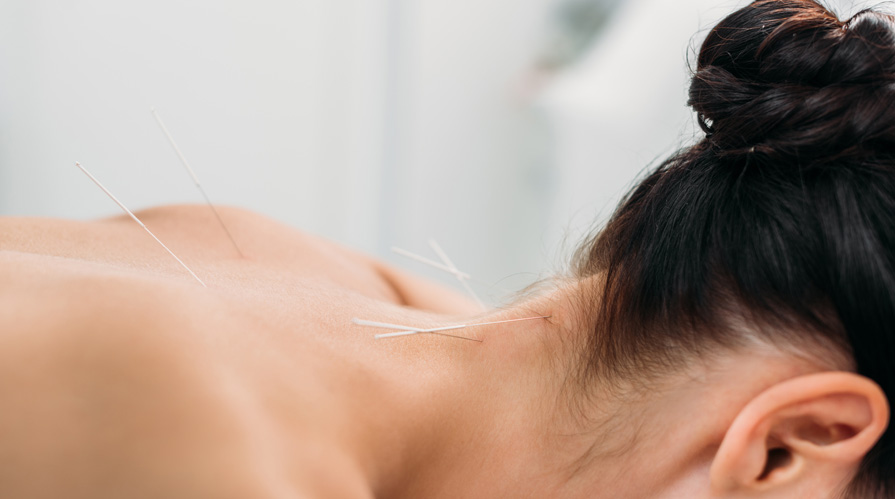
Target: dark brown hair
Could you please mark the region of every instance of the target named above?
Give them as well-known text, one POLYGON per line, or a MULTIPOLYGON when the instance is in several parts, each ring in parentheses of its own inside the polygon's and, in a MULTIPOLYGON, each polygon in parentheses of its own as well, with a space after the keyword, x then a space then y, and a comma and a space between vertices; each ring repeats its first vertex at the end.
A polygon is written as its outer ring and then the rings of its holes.
MULTIPOLYGON (((629 193, 604 230, 580 249, 575 261, 578 277, 599 276, 588 362, 588 371, 611 375, 641 376, 677 366, 691 355, 744 344, 744 328, 765 342, 793 346, 817 345, 853 358, 857 372, 878 382, 891 402, 895 393, 895 22, 891 16, 867 9, 844 22, 814 0, 759 0, 729 15, 710 31, 700 50, 688 101, 697 114, 706 138, 666 160, 629 193)), ((865 459, 848 493, 851 498, 895 497, 895 431, 890 427, 865 459)))

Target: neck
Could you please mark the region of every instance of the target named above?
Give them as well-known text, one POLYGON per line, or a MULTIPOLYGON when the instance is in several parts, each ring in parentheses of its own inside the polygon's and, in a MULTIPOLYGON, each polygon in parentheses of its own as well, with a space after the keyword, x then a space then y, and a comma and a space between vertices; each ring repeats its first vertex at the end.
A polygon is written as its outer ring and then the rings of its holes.
MULTIPOLYGON (((687 485, 687 479, 703 479, 725 429, 744 402, 777 381, 812 370, 813 366, 794 366, 790 360, 772 352, 721 363, 721 367, 667 377, 646 396, 591 395, 585 398, 588 407, 581 409, 581 387, 570 381, 568 365, 563 364, 577 322, 568 301, 571 292, 560 290, 512 308, 473 321, 482 322, 547 315, 549 320, 485 325, 476 333, 482 344, 428 335, 374 343, 384 356, 366 356, 364 367, 370 380, 345 392, 352 429, 352 452, 377 497, 506 497, 520 494, 520 483, 535 496, 590 497, 595 489, 605 492, 607 497, 646 497, 687 485), (762 368, 768 376, 737 385, 747 371, 762 368), (648 467, 648 478, 631 481, 618 479, 648 467), (656 459, 656 448, 665 449, 666 459, 656 459), (716 407, 694 415, 692 407, 716 407)), ((445 324, 434 321, 430 327, 445 324)))
POLYGON ((561 332, 564 310, 556 294, 549 294, 508 309, 467 320, 418 316, 407 322, 406 317, 377 317, 373 319, 430 328, 459 322, 476 324, 544 316, 548 319, 490 324, 451 333, 480 338, 481 343, 433 335, 419 335, 375 341, 370 344, 377 354, 356 350, 352 361, 364 365, 366 383, 349 385, 343 393, 343 412, 351 415, 353 450, 377 497, 502 496, 500 487, 517 484, 541 473, 544 459, 557 414, 568 412, 564 407, 546 408, 544 401, 560 401, 562 378, 543 349, 561 332))

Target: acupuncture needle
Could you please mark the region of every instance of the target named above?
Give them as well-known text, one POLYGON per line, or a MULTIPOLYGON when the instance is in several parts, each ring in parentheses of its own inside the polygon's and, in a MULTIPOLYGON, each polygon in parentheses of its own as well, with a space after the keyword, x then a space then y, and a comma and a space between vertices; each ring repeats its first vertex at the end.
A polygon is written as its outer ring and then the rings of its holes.
POLYGON ((155 234, 151 232, 139 218, 120 201, 101 183, 85 168, 78 162, 74 164, 127 214, 155 240, 160 245, 194 278, 203 286, 208 287, 189 267, 166 246, 155 234))
POLYGON ((355 318, 351 320, 356 325, 387 329, 398 330, 397 332, 377 334, 373 337, 376 339, 382 339, 421 334, 440 334, 446 336, 473 341, 481 342, 484 340, 454 335, 444 334, 443 331, 451 331, 488 325, 500 324, 549 318, 550 316, 536 316, 532 317, 486 322, 484 323, 462 324, 431 328, 421 328, 397 324, 380 322, 355 318))
POLYGON ((487 306, 482 301, 472 288, 468 282, 469 278, 467 274, 463 274, 450 259, 433 237, 428 240, 430 246, 438 255, 446 266, 451 269, 451 271, 466 290, 469 295, 477 302, 481 309, 486 310, 487 306))
POLYGON ((160 117, 155 108, 151 108, 151 112, 153 116, 183 165, 186 169, 191 177, 195 185, 202 195, 215 216, 220 225, 225 232, 234 247, 241 257, 245 257, 225 223, 204 189, 201 184, 197 176, 160 117))
POLYGON ((434 239, 429 239, 429 245, 441 259, 443 263, 440 263, 398 247, 391 247, 392 252, 437 269, 448 273, 456 277, 461 284, 482 310, 487 310, 487 307, 473 290, 468 281, 473 279, 470 275, 459 270, 453 263, 444 251, 434 239))
POLYGON ((461 276, 464 278, 470 278, 468 274, 456 271, 446 265, 421 256, 398 247, 392 247, 391 251, 395 253, 408 258, 443 271, 457 276, 461 276))

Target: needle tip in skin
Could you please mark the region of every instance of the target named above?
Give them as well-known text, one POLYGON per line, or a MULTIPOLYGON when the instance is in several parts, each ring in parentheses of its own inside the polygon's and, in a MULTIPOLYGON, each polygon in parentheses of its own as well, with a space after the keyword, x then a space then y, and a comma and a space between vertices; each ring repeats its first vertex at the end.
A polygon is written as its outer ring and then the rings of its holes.
POLYGON ((192 179, 196 187, 200 192, 209 207, 213 213, 217 221, 227 236, 235 250, 241 258, 245 258, 245 254, 237 243, 234 237, 228 228, 223 219, 202 186, 197 176, 191 167, 157 112, 153 106, 150 110, 155 120, 184 167, 192 179))
POLYGON ((204 287, 208 287, 189 267, 166 246, 155 234, 151 232, 139 218, 120 201, 84 167, 76 160, 75 165, 79 169, 135 222, 141 227, 171 256, 197 281, 204 287))

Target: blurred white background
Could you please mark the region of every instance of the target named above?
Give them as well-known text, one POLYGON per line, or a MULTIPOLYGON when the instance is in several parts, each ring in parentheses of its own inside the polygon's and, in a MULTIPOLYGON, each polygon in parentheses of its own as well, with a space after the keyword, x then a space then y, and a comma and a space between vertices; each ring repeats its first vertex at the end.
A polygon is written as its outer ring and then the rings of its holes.
MULTIPOLYGON (((686 106, 687 56, 716 21, 745 2, 733 0, 199 0, 132 2, 107 0, 0 0, 0 214, 82 219, 118 214, 118 208, 72 165, 79 160, 132 210, 160 204, 203 201, 149 113, 155 106, 215 202, 246 207, 373 254, 417 272, 450 279, 388 252, 393 244, 432 257, 426 238, 435 237, 460 268, 496 287, 477 285, 490 300, 561 268, 570 248, 604 217, 645 166, 691 140, 695 129, 686 106)), ((847 15, 857 7, 845 0, 839 11, 847 15)))

